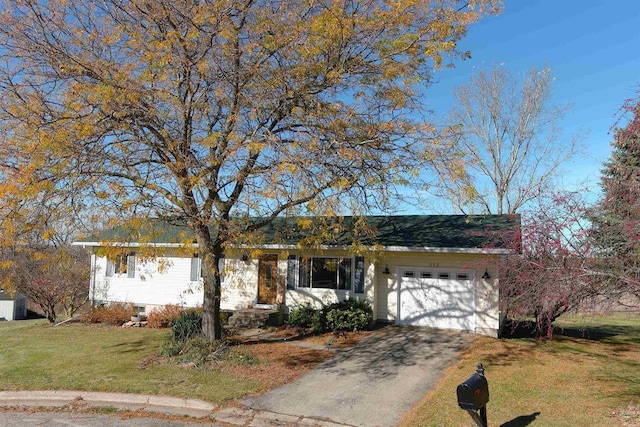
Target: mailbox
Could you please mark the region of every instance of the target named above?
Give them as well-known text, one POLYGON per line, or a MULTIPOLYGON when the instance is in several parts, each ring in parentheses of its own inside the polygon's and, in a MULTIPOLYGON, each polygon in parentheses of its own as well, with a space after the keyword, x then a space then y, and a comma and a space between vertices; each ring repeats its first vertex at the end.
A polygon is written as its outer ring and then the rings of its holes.
POLYGON ((484 375, 476 373, 457 387, 457 392, 458 404, 461 409, 472 411, 477 411, 485 407, 489 399, 488 383, 484 375))

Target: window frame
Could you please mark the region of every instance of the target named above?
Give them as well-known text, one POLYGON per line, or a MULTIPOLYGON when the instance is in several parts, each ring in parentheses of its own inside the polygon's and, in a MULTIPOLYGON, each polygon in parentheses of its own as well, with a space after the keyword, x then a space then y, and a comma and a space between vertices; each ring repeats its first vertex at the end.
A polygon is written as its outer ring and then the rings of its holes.
POLYGON ((308 289, 327 290, 349 292, 355 292, 356 282, 356 259, 352 257, 328 256, 313 256, 305 257, 301 256, 296 259, 291 256, 287 259, 290 260, 291 270, 288 271, 288 289, 308 289), (318 281, 314 281, 314 267, 321 265, 317 260, 322 260, 323 272, 332 271, 325 267, 330 259, 336 263, 335 273, 332 275, 334 280, 331 286, 318 286, 318 281), (317 264, 313 265, 315 259, 317 264), (295 280, 295 288, 293 285, 295 280))
POLYGON ((120 253, 116 255, 115 259, 111 259, 107 256, 107 261, 105 275, 107 277, 120 277, 125 276, 128 278, 135 278, 135 266, 136 262, 135 258, 136 256, 135 252, 130 252, 128 253, 120 253))

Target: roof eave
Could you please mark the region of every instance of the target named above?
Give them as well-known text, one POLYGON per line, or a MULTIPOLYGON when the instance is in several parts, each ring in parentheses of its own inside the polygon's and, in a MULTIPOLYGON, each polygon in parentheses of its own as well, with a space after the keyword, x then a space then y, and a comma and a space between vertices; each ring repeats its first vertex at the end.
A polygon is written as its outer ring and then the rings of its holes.
MULTIPOLYGON (((494 248, 469 248, 447 247, 418 247, 396 246, 388 246, 378 247, 368 246, 367 250, 371 251, 394 252, 445 253, 458 253, 475 254, 498 255, 504 255, 514 252, 510 249, 494 248)), ((86 247, 120 247, 127 248, 150 247, 179 248, 198 248, 197 242, 189 245, 181 243, 147 243, 133 242, 129 243, 119 242, 73 242, 72 245, 86 247)), ((349 250, 352 246, 344 245, 321 245, 309 248, 301 248, 297 245, 287 244, 270 244, 258 246, 258 248, 270 250, 299 250, 303 249, 330 250, 349 250)), ((242 245, 235 248, 242 249, 257 248, 256 246, 242 245)))

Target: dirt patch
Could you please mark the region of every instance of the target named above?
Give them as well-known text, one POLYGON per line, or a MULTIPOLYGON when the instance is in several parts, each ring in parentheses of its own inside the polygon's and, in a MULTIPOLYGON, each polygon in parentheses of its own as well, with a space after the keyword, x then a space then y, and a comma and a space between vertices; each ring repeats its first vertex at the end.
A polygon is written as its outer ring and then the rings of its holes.
POLYGON ((350 347, 366 336, 370 335, 373 331, 363 331, 361 332, 345 332, 329 333, 307 337, 303 340, 309 343, 326 346, 329 348, 342 349, 350 347))
MULTIPOLYGON (((230 353, 227 362, 220 368, 239 377, 256 381, 262 385, 260 392, 289 383, 334 355, 336 350, 350 347, 372 332, 329 333, 313 336, 306 336, 293 342, 285 341, 233 346, 229 348, 230 353), (316 345, 325 349, 312 348, 293 345, 302 342, 316 345)), ((286 336, 291 330, 284 329, 278 332, 286 336)))
POLYGON ((631 405, 626 408, 621 410, 616 413, 617 417, 620 419, 624 426, 629 427, 640 427, 640 405, 631 405))
POLYGON ((241 378, 253 380, 262 385, 260 392, 291 382, 307 371, 334 355, 333 351, 311 349, 294 346, 288 343, 263 343, 247 346, 237 346, 230 348, 230 352, 228 362, 221 366, 222 370, 241 378))

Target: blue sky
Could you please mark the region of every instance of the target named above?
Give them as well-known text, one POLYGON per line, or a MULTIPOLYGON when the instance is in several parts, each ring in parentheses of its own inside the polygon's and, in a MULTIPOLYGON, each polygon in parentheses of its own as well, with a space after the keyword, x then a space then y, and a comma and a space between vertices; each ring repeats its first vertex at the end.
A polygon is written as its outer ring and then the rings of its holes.
POLYGON ((554 103, 573 105, 562 124, 566 136, 582 131, 587 134, 584 140, 585 154, 564 168, 560 186, 570 189, 580 182, 589 181, 590 186, 597 187, 602 162, 609 158, 611 137, 610 130, 616 119, 618 110, 625 99, 632 97, 640 86, 640 0, 505 0, 505 9, 501 15, 486 17, 470 28, 467 35, 459 44, 460 50, 471 50, 471 60, 455 62, 455 69, 445 69, 436 73, 437 82, 426 93, 429 106, 439 115, 448 112, 453 102, 452 89, 466 83, 476 66, 488 69, 493 64, 503 64, 513 73, 523 73, 533 66, 540 68, 547 64, 555 78, 554 103))

